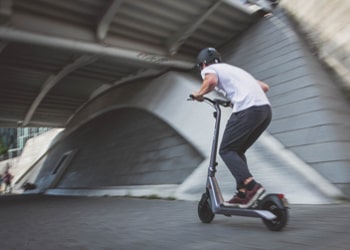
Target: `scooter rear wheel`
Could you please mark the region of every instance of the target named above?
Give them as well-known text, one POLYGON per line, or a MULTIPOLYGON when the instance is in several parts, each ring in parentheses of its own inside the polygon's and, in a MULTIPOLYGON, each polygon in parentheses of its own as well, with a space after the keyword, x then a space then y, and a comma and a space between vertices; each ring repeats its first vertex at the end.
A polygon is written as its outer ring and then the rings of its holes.
POLYGON ((215 214, 212 212, 211 207, 211 202, 209 197, 205 192, 204 194, 203 192, 202 197, 198 204, 198 215, 200 219, 203 223, 210 223, 214 218, 215 214))
POLYGON ((282 208, 275 203, 274 201, 270 200, 265 202, 261 205, 261 209, 270 211, 272 213, 276 216, 276 218, 272 220, 262 219, 263 222, 268 229, 272 231, 279 231, 283 229, 287 223, 288 219, 288 211, 286 207, 282 208))

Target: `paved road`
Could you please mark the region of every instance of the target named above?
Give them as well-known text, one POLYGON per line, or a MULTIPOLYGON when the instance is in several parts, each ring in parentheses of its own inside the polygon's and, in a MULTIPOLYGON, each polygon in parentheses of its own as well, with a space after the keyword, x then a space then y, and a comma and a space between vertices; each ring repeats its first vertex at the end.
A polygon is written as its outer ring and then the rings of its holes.
POLYGON ((145 250, 166 249, 257 249, 349 249, 350 245, 350 203, 332 205, 292 205, 290 211, 290 222, 282 232, 270 232, 259 219, 254 218, 217 216, 211 224, 203 224, 199 222, 196 212, 196 202, 188 201, 153 200, 129 198, 103 197, 68 197, 46 196, 27 196, 9 196, 0 198, 0 215, 1 227, 0 231, 1 249, 43 249, 47 250, 54 249, 94 250, 99 249, 107 250, 111 249, 141 249, 145 250))

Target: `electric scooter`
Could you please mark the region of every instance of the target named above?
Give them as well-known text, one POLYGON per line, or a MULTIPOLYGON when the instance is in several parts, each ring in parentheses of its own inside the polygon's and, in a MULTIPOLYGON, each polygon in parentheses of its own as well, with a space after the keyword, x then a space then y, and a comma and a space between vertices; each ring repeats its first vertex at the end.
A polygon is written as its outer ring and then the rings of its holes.
MULTIPOLYGON (((261 218, 267 228, 272 231, 279 231, 283 229, 287 223, 288 219, 288 202, 284 195, 285 194, 278 194, 274 193, 262 195, 249 207, 244 208, 235 206, 234 205, 224 201, 222 194, 215 176, 217 163, 216 161, 221 115, 221 110, 219 106, 228 107, 232 104, 228 101, 219 99, 212 99, 204 97, 205 101, 213 106, 215 110, 213 114, 215 119, 215 127, 207 178, 206 188, 198 204, 198 215, 200 220, 204 223, 210 223, 214 218, 215 214, 221 214, 227 216, 244 216, 261 218)), ((191 94, 189 100, 195 100, 191 94)))

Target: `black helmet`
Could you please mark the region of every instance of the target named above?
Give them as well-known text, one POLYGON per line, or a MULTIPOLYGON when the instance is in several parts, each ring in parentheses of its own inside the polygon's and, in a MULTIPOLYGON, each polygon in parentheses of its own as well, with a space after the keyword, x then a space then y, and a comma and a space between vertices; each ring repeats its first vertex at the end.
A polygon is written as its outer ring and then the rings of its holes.
POLYGON ((221 56, 219 52, 214 48, 209 47, 201 50, 197 57, 197 61, 196 63, 199 68, 201 68, 203 63, 207 65, 208 65, 221 62, 221 56))

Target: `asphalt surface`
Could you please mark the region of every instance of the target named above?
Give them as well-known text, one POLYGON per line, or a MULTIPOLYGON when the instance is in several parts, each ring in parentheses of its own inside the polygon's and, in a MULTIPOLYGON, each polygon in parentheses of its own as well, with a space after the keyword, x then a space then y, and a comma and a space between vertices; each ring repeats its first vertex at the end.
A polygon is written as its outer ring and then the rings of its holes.
POLYGON ((350 249, 350 243, 350 203, 319 205, 291 205, 289 222, 282 232, 273 232, 268 230, 259 218, 216 216, 211 224, 202 224, 197 217, 197 202, 189 201, 104 197, 74 197, 18 195, 0 197, 0 229, 1 249, 43 249, 47 250, 68 249, 101 249, 105 250, 114 249, 152 250, 157 249, 257 249, 350 249))

